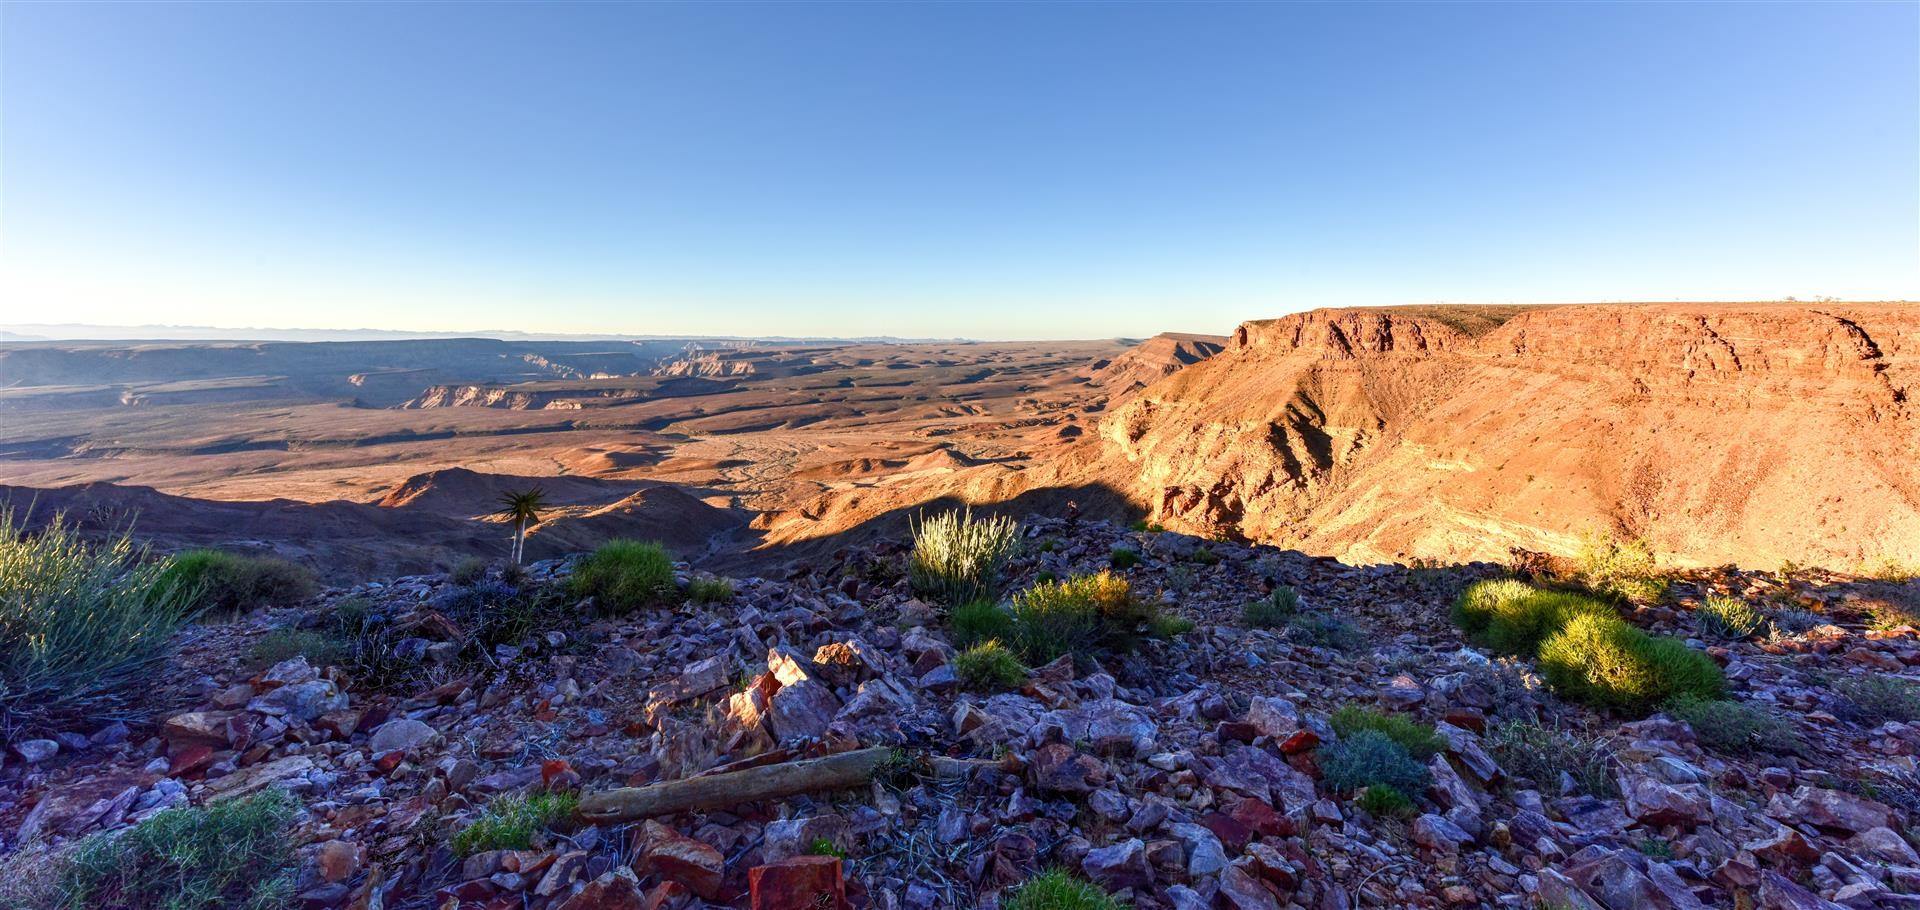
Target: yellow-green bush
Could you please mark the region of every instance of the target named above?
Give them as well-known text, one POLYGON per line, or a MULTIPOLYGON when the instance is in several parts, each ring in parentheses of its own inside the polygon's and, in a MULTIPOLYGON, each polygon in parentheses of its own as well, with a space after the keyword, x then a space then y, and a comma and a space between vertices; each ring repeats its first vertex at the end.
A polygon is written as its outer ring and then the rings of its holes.
POLYGON ((959 652, 953 659, 954 674, 962 687, 977 691, 997 691, 1015 688, 1026 680, 1027 669, 1010 650, 996 640, 990 639, 959 652))
POLYGON ((996 596, 1000 590, 1002 573, 1017 544, 1018 525, 1006 516, 975 519, 970 510, 953 510, 922 520, 912 525, 913 545, 909 566, 909 582, 917 594, 950 605, 996 596))
POLYGON ((1043 664, 1065 654, 1084 655, 1103 648, 1131 648, 1141 636, 1152 633, 1158 613, 1151 604, 1136 598, 1127 579, 1104 571, 1093 575, 1076 575, 1060 581, 1039 583, 1014 598, 1012 638, 1026 659, 1043 664))
POLYGON ((285 606, 308 600, 318 591, 318 585, 309 569, 278 558, 244 555, 209 549, 185 551, 171 558, 159 584, 169 591, 184 593, 209 614, 231 616, 265 606, 285 606))
POLYGON ((1478 582, 1466 589, 1454 606, 1454 618, 1473 640, 1497 652, 1513 655, 1533 654, 1543 641, 1577 615, 1588 614, 1614 616, 1613 608, 1590 598, 1567 592, 1538 589, 1517 580, 1503 579, 1478 582))
POLYGON ((1538 655, 1542 675, 1563 695, 1593 704, 1633 712, 1645 712, 1678 695, 1710 699, 1720 697, 1725 686, 1721 671, 1711 659, 1676 639, 1651 636, 1615 616, 1581 612, 1569 618, 1561 629, 1542 643, 1538 655))

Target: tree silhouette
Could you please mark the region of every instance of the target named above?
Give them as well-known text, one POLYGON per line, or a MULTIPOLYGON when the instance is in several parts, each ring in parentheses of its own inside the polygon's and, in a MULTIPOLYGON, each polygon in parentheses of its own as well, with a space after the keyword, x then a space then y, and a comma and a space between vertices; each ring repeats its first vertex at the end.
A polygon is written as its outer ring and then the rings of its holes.
POLYGON ((543 490, 536 487, 527 490, 502 494, 499 501, 503 506, 493 514, 509 519, 514 525, 512 560, 516 566, 522 561, 526 529, 540 520, 539 512, 546 507, 543 490))

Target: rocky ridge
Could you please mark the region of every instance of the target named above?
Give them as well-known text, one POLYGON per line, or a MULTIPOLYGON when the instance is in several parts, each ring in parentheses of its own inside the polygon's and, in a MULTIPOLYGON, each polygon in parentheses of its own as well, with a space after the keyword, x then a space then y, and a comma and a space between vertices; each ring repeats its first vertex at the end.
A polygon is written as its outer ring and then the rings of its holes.
MULTIPOLYGON (((1805 742, 1797 752, 1710 751, 1690 726, 1662 714, 1628 723, 1558 701, 1526 669, 1467 648, 1444 615, 1459 586, 1499 567, 1352 566, 1290 552, 1058 519, 1029 519, 1011 582, 1108 567, 1116 547, 1142 554, 1125 576, 1196 627, 1131 655, 1035 668, 1017 690, 989 695, 960 690, 944 623, 902 582, 897 544, 848 551, 784 578, 741 578, 728 602, 601 618, 568 610, 526 636, 456 659, 471 643, 454 610, 468 589, 442 576, 399 577, 189 632, 149 726, 114 725, 10 743, 0 777, 0 826, 6 849, 123 827, 169 807, 278 788, 299 797, 300 903, 307 907, 565 908, 852 905, 891 908, 993 906, 1009 887, 1048 865, 1069 868, 1145 908, 1418 907, 1894 908, 1920 906, 1920 864, 1909 829, 1920 816, 1920 725, 1864 717, 1835 690, 1835 679, 1920 675, 1920 637, 1911 626, 1869 632, 1868 611, 1914 592, 1826 573, 1691 572, 1675 583, 1672 603, 1629 612, 1636 625, 1689 638, 1722 664, 1738 699, 1776 708, 1805 742), (897 747, 903 760, 869 786, 611 826, 568 826, 529 849, 453 854, 449 837, 496 795, 643 785, 872 746, 897 747), (1337 740, 1328 712, 1349 700, 1431 723, 1445 741, 1408 816, 1374 815, 1325 785, 1315 747, 1337 740), (320 625, 349 601, 393 630, 418 671, 388 687, 301 656, 263 667, 244 656, 270 630, 320 625), (1531 779, 1497 738, 1512 721, 1535 721, 1591 737, 1608 761, 1599 780, 1531 779), (1783 631, 1729 641, 1711 633, 1696 608, 1707 594, 1731 595, 1770 610, 1783 631), (1240 607, 1280 583, 1294 587, 1315 623, 1275 631, 1241 626, 1240 607)), ((568 560, 533 565, 523 586, 549 586, 570 572, 568 560)))

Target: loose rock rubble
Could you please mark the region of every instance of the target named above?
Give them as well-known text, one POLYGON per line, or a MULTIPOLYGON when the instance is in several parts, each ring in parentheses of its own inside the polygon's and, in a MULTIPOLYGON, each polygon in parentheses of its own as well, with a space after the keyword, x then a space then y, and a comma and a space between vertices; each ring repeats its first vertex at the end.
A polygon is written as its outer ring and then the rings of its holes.
MULTIPOLYGON (((1116 546, 1143 556, 1125 575, 1197 628, 1129 654, 1035 667, 1018 692, 963 692, 950 665, 956 650, 935 608, 914 598, 900 574, 900 545, 872 546, 779 579, 740 578, 732 601, 601 618, 582 610, 468 665, 450 661, 460 630, 428 619, 452 583, 433 575, 328 592, 318 603, 189 631, 152 720, 11 742, 0 775, 0 826, 6 849, 118 829, 170 808, 277 788, 298 796, 302 907, 649 908, 702 906, 923 908, 993 906, 1005 891, 1045 867, 1065 867, 1141 907, 1259 909, 1289 907, 1837 908, 1920 907, 1920 862, 1909 831, 1920 810, 1920 725, 1853 720, 1829 684, 1849 674, 1918 674, 1920 642, 1912 628, 1866 632, 1863 612, 1874 591, 1838 575, 1693 572, 1678 580, 1671 605, 1632 611, 1636 624, 1689 638, 1722 663, 1738 699, 1776 707, 1807 743, 1801 755, 1709 752, 1689 726, 1663 715, 1628 721, 1559 702, 1525 670, 1467 648, 1445 613, 1458 588, 1498 567, 1357 567, 1285 551, 1034 517, 1009 582, 1106 568, 1116 546), (608 826, 567 825, 532 849, 453 854, 450 837, 499 794, 633 787, 873 746, 899 751, 867 787, 608 826), (1315 749, 1338 738, 1326 717, 1350 701, 1430 722, 1446 743, 1408 817, 1375 817, 1321 782, 1315 749), (247 662, 247 644, 270 629, 309 621, 350 596, 420 633, 416 659, 445 669, 417 691, 385 691, 298 656, 264 668, 247 662), (1612 750, 1611 793, 1582 792, 1573 779, 1524 780, 1496 760, 1491 731, 1520 719, 1587 732, 1612 750), (1689 609, 1711 592, 1795 608, 1812 618, 1801 631, 1708 644, 1689 609), (1351 624, 1352 639, 1241 626, 1240 607, 1282 583, 1295 587, 1307 612, 1351 624)), ((530 566, 526 585, 550 585, 569 569, 558 560, 530 566)))

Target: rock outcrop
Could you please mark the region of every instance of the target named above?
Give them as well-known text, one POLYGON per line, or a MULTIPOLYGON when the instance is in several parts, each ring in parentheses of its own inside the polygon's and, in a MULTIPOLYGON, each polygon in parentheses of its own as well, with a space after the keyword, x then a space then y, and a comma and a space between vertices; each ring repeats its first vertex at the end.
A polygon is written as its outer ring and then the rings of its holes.
POLYGON ((1660 304, 1487 308, 1406 308, 1323 310, 1241 325, 1224 351, 1139 392, 1102 421, 1105 454, 1099 472, 1171 527, 1234 535, 1360 559, 1502 557, 1510 547, 1567 553, 1587 531, 1645 537, 1661 553, 1699 563, 1779 564, 1783 559, 1849 566, 1877 558, 1920 559, 1920 352, 1920 307, 1904 304, 1660 304))

